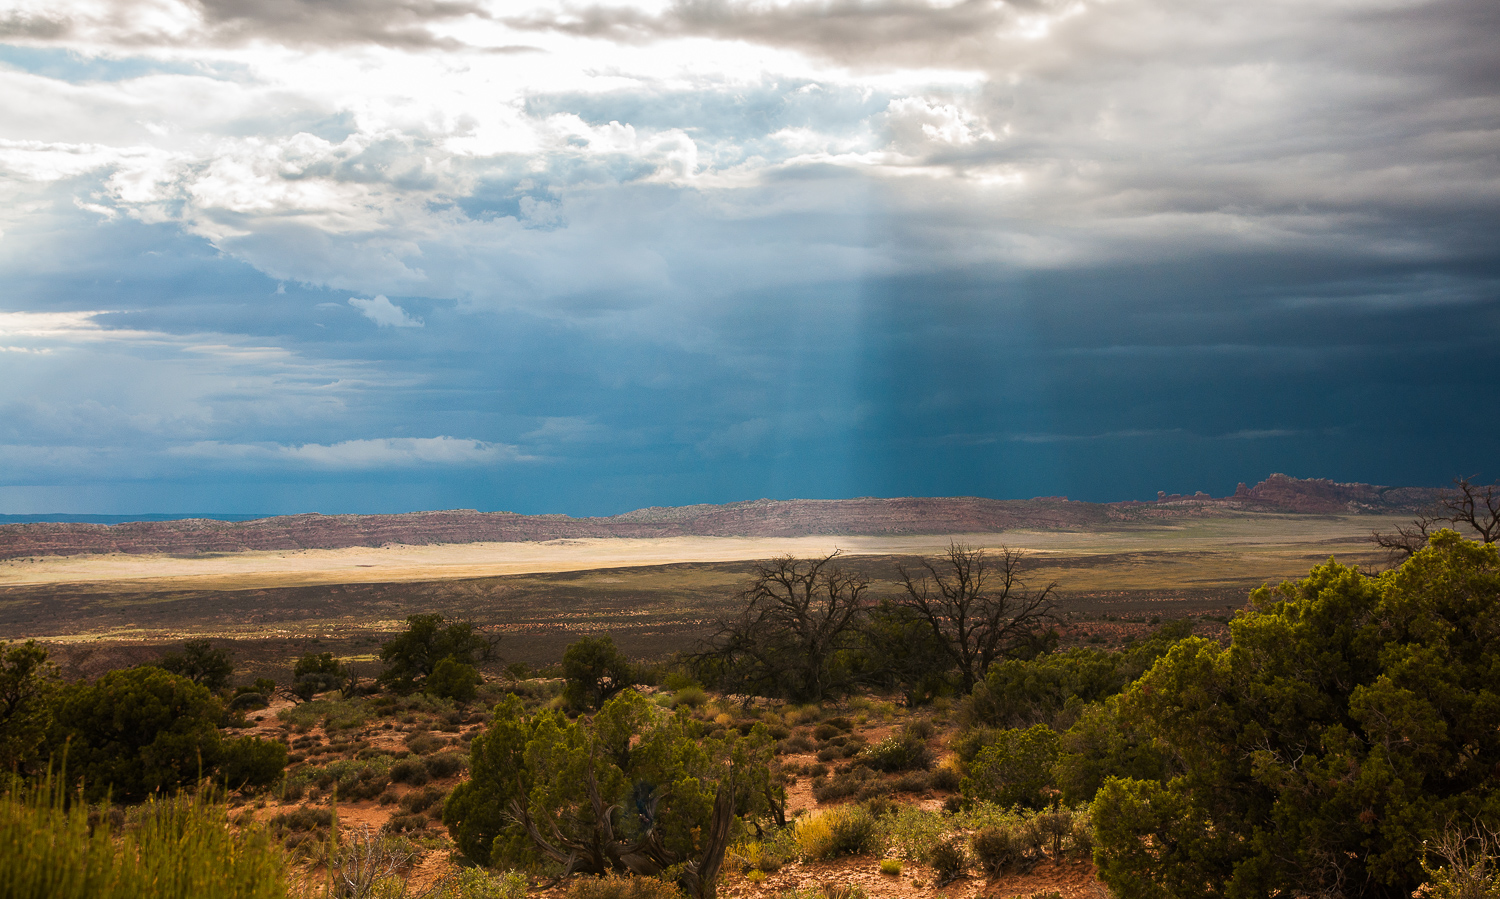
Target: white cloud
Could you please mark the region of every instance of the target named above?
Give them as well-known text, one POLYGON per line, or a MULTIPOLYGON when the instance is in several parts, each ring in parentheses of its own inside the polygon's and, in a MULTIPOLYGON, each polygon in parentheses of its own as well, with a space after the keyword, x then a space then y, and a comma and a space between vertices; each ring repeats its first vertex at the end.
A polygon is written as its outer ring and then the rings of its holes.
POLYGON ((352 440, 329 444, 286 445, 271 443, 248 444, 202 441, 172 448, 169 452, 173 456, 231 467, 262 467, 348 471, 445 466, 480 466, 529 461, 533 458, 520 453, 515 446, 446 436, 428 438, 385 438, 352 440))
POLYGON ((349 298, 348 303, 356 308, 379 327, 408 328, 423 328, 423 321, 413 317, 383 295, 377 295, 373 299, 349 298))

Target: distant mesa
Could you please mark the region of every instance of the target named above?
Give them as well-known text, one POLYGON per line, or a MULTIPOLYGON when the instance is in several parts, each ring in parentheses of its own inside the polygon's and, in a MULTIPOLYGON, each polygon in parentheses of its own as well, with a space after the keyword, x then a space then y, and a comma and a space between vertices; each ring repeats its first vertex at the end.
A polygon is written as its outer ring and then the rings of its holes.
POLYGON ((1101 504, 1046 497, 1030 500, 997 500, 973 497, 824 500, 758 500, 725 504, 646 508, 610 517, 589 518, 459 510, 382 515, 324 515, 311 513, 243 521, 196 519, 105 524, 84 522, 40 522, 0 525, 0 559, 116 553, 139 554, 183 554, 527 541, 607 537, 652 538, 683 536, 756 537, 933 535, 1000 532, 1017 529, 1089 528, 1131 522, 1218 514, 1228 511, 1318 514, 1414 513, 1431 505, 1440 491, 1430 488, 1395 488, 1274 474, 1252 488, 1241 483, 1232 496, 1217 499, 1200 492, 1190 495, 1159 493, 1155 502, 1131 501, 1101 504))

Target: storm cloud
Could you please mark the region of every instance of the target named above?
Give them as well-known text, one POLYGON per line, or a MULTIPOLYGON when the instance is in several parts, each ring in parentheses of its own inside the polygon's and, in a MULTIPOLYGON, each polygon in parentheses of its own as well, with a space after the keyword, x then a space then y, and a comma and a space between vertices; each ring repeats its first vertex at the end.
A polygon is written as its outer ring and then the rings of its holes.
POLYGON ((883 2, 679 2, 627 4, 258 0, 16 4, 0 16, 0 460, 0 505, 15 511, 149 511, 139 501, 231 511, 361 511, 450 505, 598 513, 652 504, 788 496, 964 494, 1112 499, 1233 486, 1271 472, 1427 485, 1492 466, 1500 432, 1473 404, 1495 389, 1500 280, 1500 11, 1493 3, 883 2))

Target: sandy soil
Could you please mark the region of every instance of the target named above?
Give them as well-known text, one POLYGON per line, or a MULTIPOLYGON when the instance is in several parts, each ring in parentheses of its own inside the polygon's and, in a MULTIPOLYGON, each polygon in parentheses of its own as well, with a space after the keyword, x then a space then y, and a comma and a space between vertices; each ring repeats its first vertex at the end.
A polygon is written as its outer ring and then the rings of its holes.
POLYGON ((653 539, 599 538, 537 542, 455 544, 189 555, 120 555, 18 558, 0 562, 0 586, 102 582, 131 582, 176 589, 246 589, 319 584, 413 581, 687 563, 762 559, 784 554, 809 557, 840 549, 851 555, 928 554, 942 552, 952 540, 986 548, 1008 546, 1036 553, 1112 553, 1172 549, 1177 551, 1232 546, 1241 551, 1277 551, 1312 544, 1362 546, 1372 529, 1390 530, 1406 518, 1379 516, 1254 516, 1210 519, 1166 526, 1143 526, 1105 532, 1049 531, 1014 531, 1001 534, 935 535, 900 537, 819 536, 795 538, 682 537, 653 539))

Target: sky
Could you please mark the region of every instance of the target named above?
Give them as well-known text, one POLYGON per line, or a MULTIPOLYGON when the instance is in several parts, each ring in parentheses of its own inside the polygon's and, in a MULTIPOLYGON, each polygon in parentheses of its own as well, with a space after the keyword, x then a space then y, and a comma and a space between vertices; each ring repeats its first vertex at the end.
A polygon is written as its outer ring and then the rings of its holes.
POLYGON ((1442 485, 1457 475, 1500 476, 1500 5, 1491 0, 646 0, 0 0, 0 513, 365 513, 455 508, 599 516, 647 506, 773 498, 938 495, 1151 499, 1157 491, 1226 493, 1273 473, 1398 485, 1442 485))

